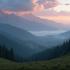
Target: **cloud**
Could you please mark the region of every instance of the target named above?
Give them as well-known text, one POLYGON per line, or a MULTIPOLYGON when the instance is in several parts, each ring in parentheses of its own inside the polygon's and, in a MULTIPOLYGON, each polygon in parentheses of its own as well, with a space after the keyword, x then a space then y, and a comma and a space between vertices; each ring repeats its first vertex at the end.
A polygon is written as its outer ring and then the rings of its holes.
POLYGON ((0 0, 0 9, 4 9, 17 10, 32 10, 32 8, 36 8, 43 9, 45 6, 45 8, 49 8, 54 6, 57 5, 57 1, 55 0, 0 0))
POLYGON ((43 4, 46 9, 49 8, 51 8, 57 6, 58 4, 57 0, 39 0, 39 2, 38 0, 39 4, 43 4))
POLYGON ((25 16, 29 14, 31 14, 31 12, 29 11, 17 11, 5 10, 0 10, 0 13, 4 14, 9 15, 13 14, 19 16, 25 16))
POLYGON ((32 0, 33 8, 34 13, 35 12, 39 12, 44 10, 50 8, 57 6, 58 4, 57 0, 32 0))
POLYGON ((49 0, 44 3, 45 8, 49 8, 56 7, 58 4, 59 3, 55 0, 49 0))
POLYGON ((15 13, 13 14, 17 14, 17 13, 21 15, 25 13, 25 10, 28 14, 28 12, 37 13, 45 10, 46 9, 54 7, 58 5, 58 4, 57 0, 0 0, 0 10, 1 10, 5 13, 10 14, 15 13))
POLYGON ((32 1, 30 0, 0 0, 0 9, 4 9, 5 11, 5 9, 14 10, 27 10, 25 11, 29 10, 32 10, 32 1))
POLYGON ((32 0, 33 10, 33 12, 39 12, 43 10, 44 10, 44 8, 43 4, 39 4, 38 1, 38 0, 32 0))
POLYGON ((31 13, 32 9, 33 9, 32 0, 0 0, 0 13, 6 14, 9 15, 14 14, 18 16, 23 16, 28 14, 31 13))

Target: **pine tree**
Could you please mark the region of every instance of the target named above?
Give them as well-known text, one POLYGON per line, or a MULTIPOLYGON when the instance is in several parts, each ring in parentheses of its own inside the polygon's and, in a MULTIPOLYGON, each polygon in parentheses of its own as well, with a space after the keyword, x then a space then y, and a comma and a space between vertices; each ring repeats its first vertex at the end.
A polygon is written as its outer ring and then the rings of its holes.
POLYGON ((12 49, 11 47, 10 52, 10 59, 13 60, 15 59, 13 47, 12 49))
POLYGON ((2 46, 0 46, 0 57, 12 60, 15 60, 15 57, 13 48, 9 49, 5 47, 7 46, 4 45, 2 46))

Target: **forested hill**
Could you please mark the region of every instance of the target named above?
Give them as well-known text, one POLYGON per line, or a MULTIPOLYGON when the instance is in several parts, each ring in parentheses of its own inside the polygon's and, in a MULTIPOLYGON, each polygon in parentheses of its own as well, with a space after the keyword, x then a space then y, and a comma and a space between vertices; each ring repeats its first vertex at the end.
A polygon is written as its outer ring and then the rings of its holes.
POLYGON ((59 57, 64 55, 70 53, 70 40, 69 40, 65 42, 61 45, 57 46, 53 48, 48 49, 44 51, 38 53, 34 55, 30 58, 32 61, 36 61, 40 60, 38 61, 43 60, 47 60, 59 57))
POLYGON ((6 48, 6 46, 5 45, 1 46, 0 44, 0 57, 3 58, 8 59, 14 61, 15 61, 15 56, 13 48, 6 48))

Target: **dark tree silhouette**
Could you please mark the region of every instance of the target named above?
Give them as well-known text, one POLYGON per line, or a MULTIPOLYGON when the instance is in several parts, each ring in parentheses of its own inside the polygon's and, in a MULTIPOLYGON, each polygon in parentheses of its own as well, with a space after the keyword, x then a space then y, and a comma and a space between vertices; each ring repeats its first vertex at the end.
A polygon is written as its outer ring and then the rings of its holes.
POLYGON ((13 48, 11 48, 10 51, 10 58, 11 60, 15 60, 15 57, 13 48))
POLYGON ((1 46, 0 47, 0 57, 12 60, 15 60, 15 57, 13 48, 9 49, 5 47, 5 45, 1 46))
POLYGON ((70 53, 70 40, 69 40, 67 41, 66 41, 61 45, 48 49, 42 52, 36 54, 31 57, 30 56, 31 61, 43 60, 47 60, 59 57, 64 55, 70 53))

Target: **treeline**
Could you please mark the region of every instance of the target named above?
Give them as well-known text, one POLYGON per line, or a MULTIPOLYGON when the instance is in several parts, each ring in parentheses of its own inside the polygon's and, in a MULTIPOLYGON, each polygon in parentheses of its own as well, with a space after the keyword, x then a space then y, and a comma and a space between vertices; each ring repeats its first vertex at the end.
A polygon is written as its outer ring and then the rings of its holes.
POLYGON ((4 58, 18 62, 25 62, 32 61, 36 61, 40 60, 38 61, 43 60, 47 60, 59 57, 69 53, 70 55, 70 40, 66 41, 61 45, 51 48, 48 49, 44 51, 33 55, 33 56, 23 59, 23 57, 18 57, 20 56, 15 55, 14 50, 13 48, 9 49, 4 46, 0 46, 0 57, 4 58))
POLYGON ((18 62, 23 62, 23 60, 24 62, 23 57, 18 56, 20 55, 15 54, 15 52, 13 48, 7 48, 5 45, 1 46, 0 44, 0 57, 3 58, 13 61, 18 62))
POLYGON ((4 46, 0 46, 0 57, 4 58, 15 61, 15 56, 13 48, 9 49, 4 46))
POLYGON ((70 53, 70 40, 69 40, 67 41, 66 41, 61 45, 51 48, 39 53, 34 55, 31 57, 30 56, 31 61, 43 60, 47 60, 59 57, 64 55, 70 53))

